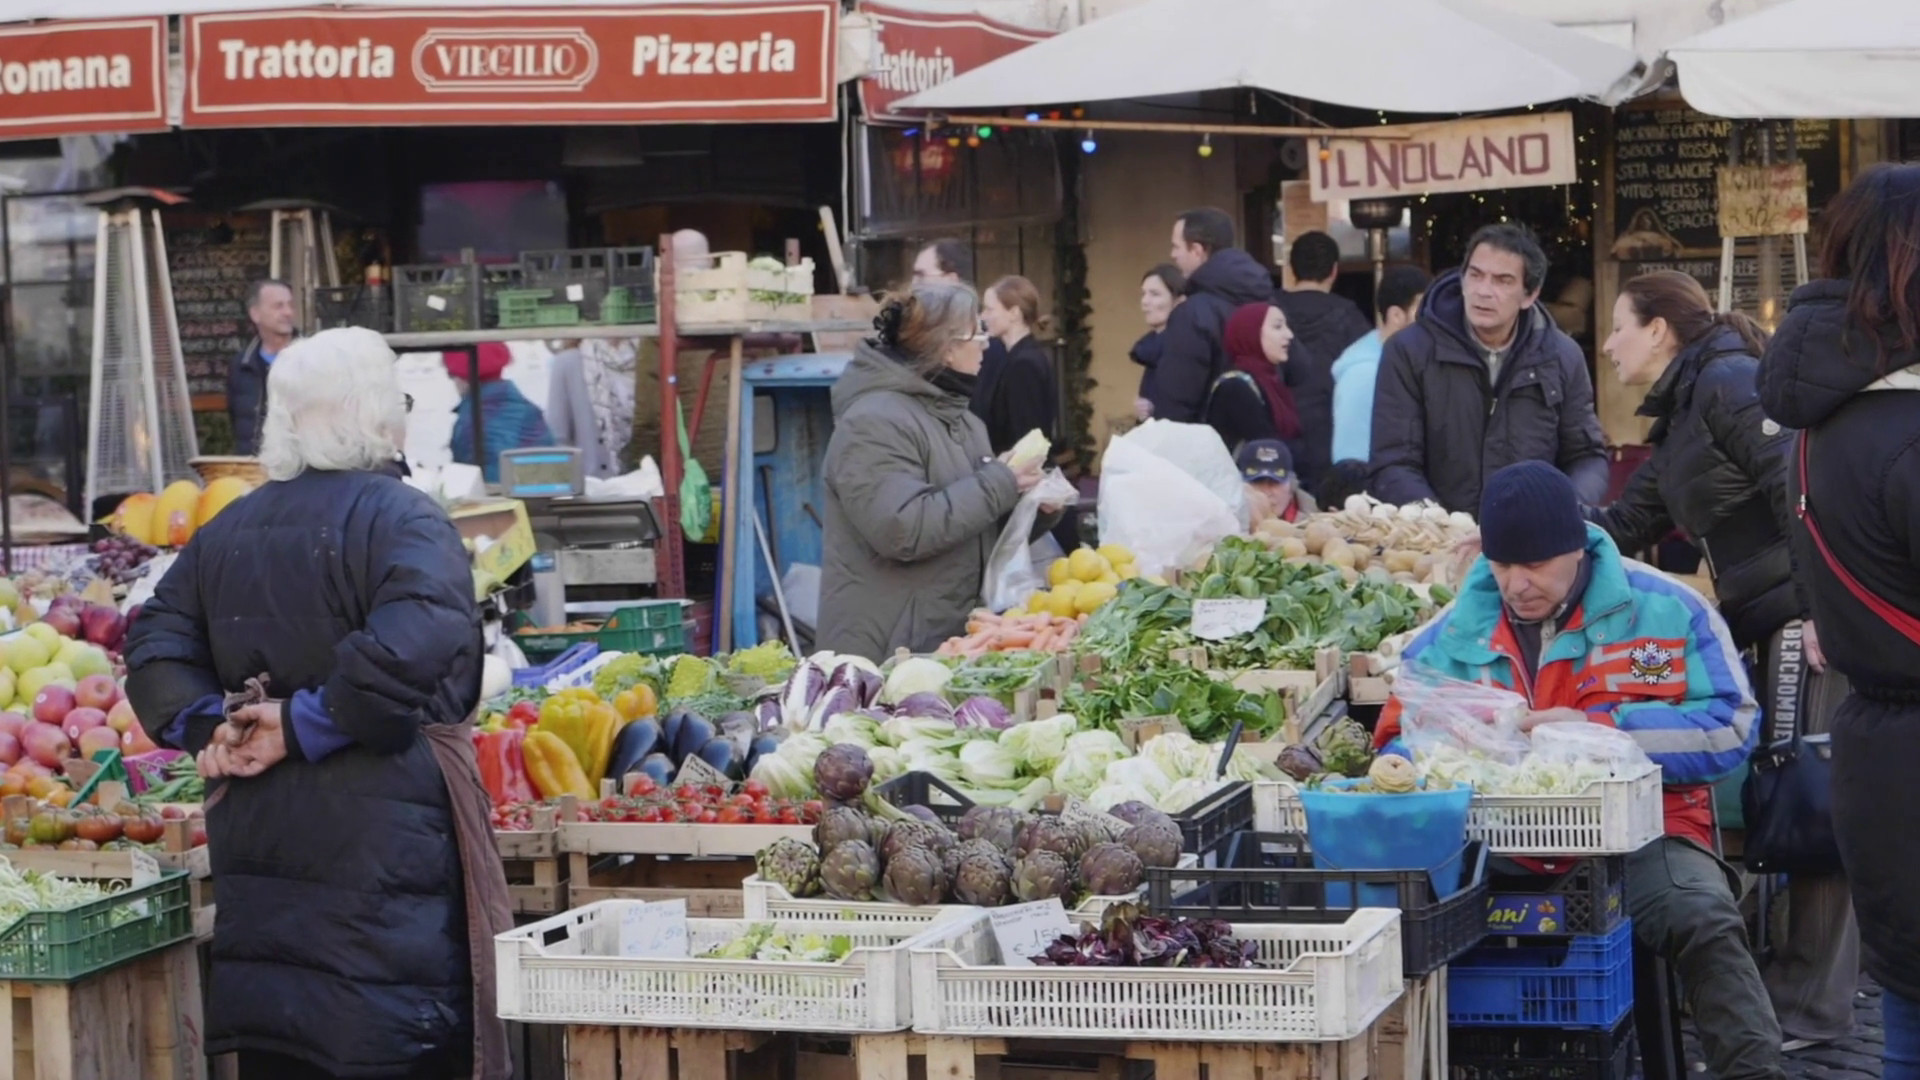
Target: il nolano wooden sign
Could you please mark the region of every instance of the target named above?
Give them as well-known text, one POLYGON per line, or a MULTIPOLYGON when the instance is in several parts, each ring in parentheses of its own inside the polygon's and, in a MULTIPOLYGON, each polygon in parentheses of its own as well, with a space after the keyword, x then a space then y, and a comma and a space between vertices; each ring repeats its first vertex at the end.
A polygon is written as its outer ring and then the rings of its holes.
POLYGON ((1576 142, 1571 114, 1553 112, 1393 128, 1396 138, 1367 139, 1331 138, 1323 148, 1309 144, 1311 192, 1315 201, 1366 199, 1567 184, 1577 180, 1576 142))

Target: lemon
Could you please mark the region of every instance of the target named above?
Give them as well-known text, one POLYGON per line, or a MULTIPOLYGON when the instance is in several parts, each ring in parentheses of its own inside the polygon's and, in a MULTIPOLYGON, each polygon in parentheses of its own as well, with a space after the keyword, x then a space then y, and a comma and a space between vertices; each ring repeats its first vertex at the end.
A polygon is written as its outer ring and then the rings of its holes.
POLYGON ((1167 581, 1163 576, 1157 575, 1146 575, 1145 579, 1151 584, 1162 587, 1167 586, 1167 581))
POLYGON ((1060 588, 1052 591, 1049 595, 1048 609, 1050 614, 1060 617, 1071 618, 1077 613, 1077 591, 1070 591, 1060 588))
POLYGON ((1116 574, 1122 581, 1133 580, 1140 577, 1139 571, 1133 563, 1120 564, 1116 569, 1116 574))
POLYGON ((1063 557, 1053 561, 1050 565, 1048 571, 1048 582, 1050 586, 1056 586, 1064 583, 1072 578, 1070 559, 1063 557))
POLYGON ((1116 586, 1122 580, 1117 571, 1118 570, 1110 569, 1098 577, 1095 583, 1116 586))
POLYGON ((1086 586, 1079 591, 1074 603, 1074 608, 1077 613, 1090 614, 1115 597, 1117 590, 1114 585, 1103 582, 1095 582, 1086 586))
POLYGON ((1037 590, 1030 598, 1025 610, 1032 614, 1045 613, 1049 611, 1049 593, 1044 590, 1037 590))
POLYGON ((1123 563, 1134 563, 1136 556, 1122 544, 1103 544, 1096 550, 1099 555, 1117 566, 1123 563))
POLYGON ((1074 551, 1068 558, 1072 577, 1082 582, 1094 582, 1107 568, 1107 564, 1093 549, 1082 548, 1074 551))

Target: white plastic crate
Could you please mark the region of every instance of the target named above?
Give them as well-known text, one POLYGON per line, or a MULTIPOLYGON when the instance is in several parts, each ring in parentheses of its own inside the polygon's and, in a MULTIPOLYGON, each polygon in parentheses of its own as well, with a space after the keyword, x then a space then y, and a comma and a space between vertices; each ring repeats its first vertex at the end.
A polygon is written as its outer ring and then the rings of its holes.
MULTIPOLYGON (((965 917, 981 910, 968 905, 941 905, 919 906, 888 902, 852 902, 823 897, 795 898, 780 884, 763 880, 756 874, 747 878, 742 884, 744 916, 751 920, 777 919, 809 922, 832 921, 869 922, 919 922, 929 925, 958 916, 965 917)), ((1067 913, 1071 921, 1099 923, 1108 907, 1121 903, 1141 903, 1145 892, 1144 887, 1133 895, 1089 897, 1067 913)), ((1183 853, 1181 866, 1198 865, 1194 855, 1183 853)))
MULTIPOLYGON (((1649 765, 1644 771, 1624 777, 1594 782, 1578 795, 1474 795, 1469 813, 1467 838, 1486 841, 1492 854, 1508 856, 1590 856, 1631 853, 1664 835, 1664 804, 1659 766, 1649 765)), ((1305 814, 1292 784, 1282 781, 1254 782, 1255 831, 1307 834, 1305 814)))
MULTIPOLYGON (((930 930, 925 922, 851 922, 832 927, 817 921, 773 920, 778 928, 789 932, 845 934, 853 939, 854 951, 839 964, 701 959, 698 954, 733 940, 764 919, 688 919, 690 958, 648 959, 618 956, 621 918, 639 902, 608 899, 499 935, 496 940, 498 1014, 504 1019, 533 1023, 644 1026, 854 1033, 903 1031, 912 1021, 909 946, 930 930)), ((978 963, 992 950, 985 921, 976 918, 940 939, 978 963)))
POLYGON ((1253 1042, 1340 1042, 1362 1034, 1403 991, 1399 911, 1366 907, 1340 925, 1237 924, 1234 935, 1258 944, 1260 969, 1005 966, 989 942, 990 964, 967 957, 979 947, 968 923, 943 923, 911 947, 915 1031, 927 1034, 1079 1039, 1253 1042))

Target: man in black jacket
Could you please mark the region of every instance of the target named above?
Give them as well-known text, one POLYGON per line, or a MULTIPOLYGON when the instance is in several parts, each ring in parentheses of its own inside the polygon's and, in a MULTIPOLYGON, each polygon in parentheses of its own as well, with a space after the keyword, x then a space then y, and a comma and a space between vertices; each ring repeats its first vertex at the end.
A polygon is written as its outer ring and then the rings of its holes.
POLYGON ((1186 301, 1173 309, 1161 338, 1163 355, 1157 365, 1152 414, 1155 418, 1187 423, 1204 423, 1208 398, 1214 379, 1228 367, 1223 341, 1223 329, 1232 312, 1244 304, 1272 300, 1272 278, 1266 269, 1234 245, 1234 226, 1226 214, 1218 209, 1202 208, 1186 211, 1172 224, 1171 259, 1186 277, 1186 301))
POLYGON ((1536 303, 1548 268, 1546 256, 1531 233, 1517 224, 1482 227, 1470 240, 1463 269, 1440 276, 1428 292, 1416 322, 1385 345, 1374 401, 1371 494, 1386 502, 1403 504, 1433 499, 1450 511, 1478 512, 1483 478, 1508 465, 1528 460, 1549 461, 1569 476, 1584 504, 1602 504, 1610 480, 1605 441, 1594 410, 1594 392, 1583 352, 1536 303))
POLYGON ((227 397, 236 455, 255 456, 259 453, 261 427, 267 408, 267 376, 271 362, 294 340, 297 326, 293 293, 289 285, 275 279, 264 279, 251 284, 246 296, 247 314, 256 331, 256 337, 230 367, 227 397))
POLYGON ((1325 232, 1310 231, 1293 240, 1287 260, 1295 280, 1293 288, 1276 294, 1275 303, 1283 310, 1295 339, 1284 370, 1287 385, 1292 388, 1303 432, 1302 453, 1295 466, 1300 484, 1315 488, 1324 469, 1331 464, 1334 382, 1331 368, 1347 347, 1373 329, 1373 323, 1351 299, 1331 293, 1341 268, 1339 244, 1325 232))

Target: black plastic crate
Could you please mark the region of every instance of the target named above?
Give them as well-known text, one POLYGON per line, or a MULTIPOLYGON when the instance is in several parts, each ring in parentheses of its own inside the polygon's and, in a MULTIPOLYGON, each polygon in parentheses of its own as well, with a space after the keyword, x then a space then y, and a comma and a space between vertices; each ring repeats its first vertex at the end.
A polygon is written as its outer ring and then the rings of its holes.
POLYGON ((1562 1029, 1530 1026, 1452 1027, 1449 1031, 1449 1080, 1626 1080, 1632 1068, 1635 1030, 1631 1012, 1613 1029, 1562 1029))
POLYGON ((1209 854, 1226 858, 1226 849, 1234 837, 1251 826, 1254 818, 1252 785, 1245 781, 1228 784, 1179 813, 1170 815, 1180 828, 1183 838, 1182 850, 1199 856, 1202 865, 1207 865, 1209 854))
POLYGON ((635 304, 652 304, 656 298, 656 269, 655 250, 650 246, 610 248, 606 251, 610 286, 627 288, 635 304))
POLYGON ((399 332, 456 332, 477 329, 480 304, 476 293, 480 267, 471 263, 402 265, 394 267, 394 295, 395 329, 399 332))
POLYGON ((1624 855, 1584 858, 1572 870, 1552 876, 1524 872, 1506 859, 1496 860, 1490 869, 1487 908, 1487 931, 1492 934, 1521 936, 1602 935, 1611 931, 1626 917, 1624 855))
POLYGON ((1430 870, 1318 870, 1300 835, 1241 831, 1229 843, 1224 866, 1216 868, 1147 869, 1145 876, 1148 910, 1167 917, 1215 918, 1234 923, 1343 923, 1357 907, 1392 905, 1402 911, 1403 972, 1407 978, 1419 978, 1449 963, 1482 942, 1487 891, 1485 844, 1469 842, 1461 859, 1458 889, 1443 897, 1437 895, 1430 870), (1194 886, 1175 896, 1176 883, 1194 886))
POLYGON ((950 785, 929 773, 916 771, 902 774, 878 786, 877 791, 883 799, 897 807, 920 806, 926 807, 949 826, 956 824, 962 815, 973 806, 971 800, 950 785))
POLYGON ((384 285, 361 284, 315 288, 313 296, 314 311, 318 330, 352 327, 372 329, 383 334, 394 329, 394 312, 391 291, 384 285))

